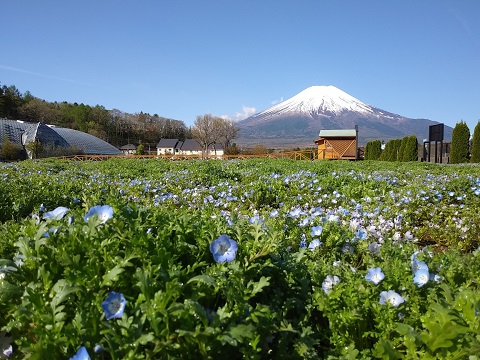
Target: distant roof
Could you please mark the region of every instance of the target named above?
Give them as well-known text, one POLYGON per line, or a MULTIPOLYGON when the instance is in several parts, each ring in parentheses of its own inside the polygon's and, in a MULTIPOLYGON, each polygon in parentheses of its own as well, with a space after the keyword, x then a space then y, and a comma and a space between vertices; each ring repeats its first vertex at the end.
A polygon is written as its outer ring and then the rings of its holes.
POLYGON ((5 119, 0 119, 0 147, 5 137, 6 137, 15 144, 23 146, 26 143, 37 140, 45 144, 50 144, 62 147, 73 147, 77 148, 86 154, 109 155, 122 155, 121 151, 112 145, 105 141, 92 135, 76 130, 39 123, 30 123, 21 121, 5 119), (22 135, 24 139, 22 143, 22 135))
POLYGON ((177 144, 180 141, 177 139, 172 139, 164 138, 160 140, 157 145, 157 148, 175 148, 177 144))
POLYGON ((181 147, 181 150, 186 151, 200 151, 202 150, 200 145, 196 140, 192 139, 185 139, 181 147))
POLYGON ((136 146, 132 144, 129 144, 125 145, 121 147, 120 146, 120 150, 136 150, 136 146))
POLYGON ((319 137, 325 138, 330 137, 356 137, 356 130, 354 129, 337 129, 333 130, 320 130, 319 137))

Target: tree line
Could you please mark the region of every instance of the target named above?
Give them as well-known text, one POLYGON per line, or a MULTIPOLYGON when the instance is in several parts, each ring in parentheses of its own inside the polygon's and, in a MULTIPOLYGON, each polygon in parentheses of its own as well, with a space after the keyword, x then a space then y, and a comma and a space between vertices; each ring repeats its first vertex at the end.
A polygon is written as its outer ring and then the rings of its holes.
POLYGON ((221 144, 225 150, 232 146, 231 141, 236 137, 238 131, 233 121, 207 115, 199 116, 193 127, 187 127, 183 121, 162 117, 156 114, 152 115, 143 112, 132 114, 116 109, 108 110, 100 105, 91 106, 83 104, 63 102, 51 102, 37 98, 28 91, 22 94, 14 85, 9 86, 3 85, 0 89, 0 117, 15 120, 22 120, 30 122, 39 122, 73 129, 88 133, 108 142, 117 147, 132 143, 136 145, 141 144, 144 149, 151 148, 155 149, 156 145, 161 138, 174 138, 182 140, 189 138, 195 139, 203 146, 208 143, 207 147, 212 144, 221 144), (211 125, 207 126, 198 119, 203 117, 212 118, 211 125))
MULTIPOLYGON (((364 159, 369 160, 398 161, 417 161, 419 148, 417 138, 413 135, 407 136, 402 139, 392 139, 387 142, 383 148, 381 140, 374 140, 367 143, 365 148, 364 159)), ((476 124, 472 139, 470 136, 470 131, 467 125, 464 121, 460 121, 453 129, 451 146, 449 156, 449 162, 453 164, 458 163, 480 163, 480 121, 476 124)))

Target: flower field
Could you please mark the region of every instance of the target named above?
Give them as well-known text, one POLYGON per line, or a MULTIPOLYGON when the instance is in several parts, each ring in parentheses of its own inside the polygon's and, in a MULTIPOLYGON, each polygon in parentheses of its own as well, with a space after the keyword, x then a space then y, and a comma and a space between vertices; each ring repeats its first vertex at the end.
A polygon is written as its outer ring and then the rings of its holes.
POLYGON ((479 359, 480 347, 480 167, 413 163, 300 161, 263 159, 239 161, 180 161, 114 159, 101 162, 74 162, 51 160, 0 165, 0 359, 219 359, 226 356, 230 359, 479 359))

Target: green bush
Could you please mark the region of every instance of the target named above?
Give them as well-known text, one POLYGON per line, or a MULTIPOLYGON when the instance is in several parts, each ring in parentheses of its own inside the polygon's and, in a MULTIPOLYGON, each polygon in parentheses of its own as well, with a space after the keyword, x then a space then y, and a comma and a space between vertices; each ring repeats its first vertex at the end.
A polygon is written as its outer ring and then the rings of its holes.
POLYGON ((471 155, 470 162, 475 163, 479 163, 480 161, 480 123, 479 121, 475 127, 472 140, 471 149, 471 155))
POLYGON ((457 123, 453 130, 452 135, 452 140, 450 156, 450 163, 454 164, 457 163, 465 163, 469 161, 469 149, 470 133, 469 129, 467 125, 464 121, 460 121, 462 122, 457 123))
POLYGON ((381 141, 379 140, 372 140, 374 141, 370 141, 366 144, 365 151, 364 159, 367 160, 378 160, 380 157, 382 153, 381 145, 381 141))

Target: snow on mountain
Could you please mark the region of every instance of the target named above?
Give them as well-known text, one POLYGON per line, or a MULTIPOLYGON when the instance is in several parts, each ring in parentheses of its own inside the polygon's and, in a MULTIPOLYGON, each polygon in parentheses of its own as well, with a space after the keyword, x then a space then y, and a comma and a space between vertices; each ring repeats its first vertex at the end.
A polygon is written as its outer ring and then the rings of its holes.
MULTIPOLYGON (((378 139, 386 141, 393 138, 401 138, 407 135, 415 134, 419 140, 428 137, 428 127, 438 123, 427 119, 412 119, 383 110, 367 104, 333 86, 311 86, 290 98, 250 117, 237 123, 240 130, 239 144, 269 143, 273 146, 304 146, 313 143, 321 129, 351 129, 358 125, 360 143, 364 144, 368 141, 378 139)), ((452 128, 445 126, 445 139, 451 138, 452 128)))
POLYGON ((260 113, 255 116, 262 116, 271 114, 280 115, 290 113, 300 113, 316 115, 324 113, 339 115, 345 111, 351 111, 359 113, 370 114, 374 112, 371 107, 334 86, 311 86, 291 98, 260 113))

